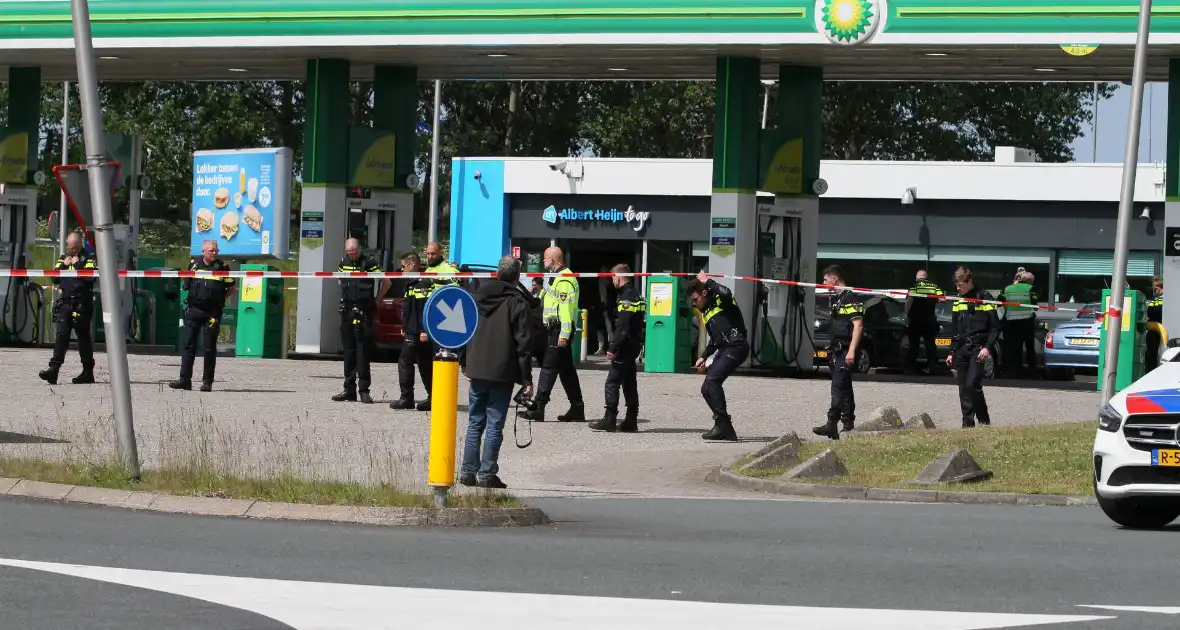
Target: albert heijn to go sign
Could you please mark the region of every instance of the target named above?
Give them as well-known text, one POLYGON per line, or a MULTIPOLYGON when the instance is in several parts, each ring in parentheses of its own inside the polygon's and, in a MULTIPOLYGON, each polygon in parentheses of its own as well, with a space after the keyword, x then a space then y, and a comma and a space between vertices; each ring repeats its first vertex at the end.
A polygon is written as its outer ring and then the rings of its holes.
POLYGON ((542 213, 543 220, 551 224, 556 224, 560 222, 592 222, 625 223, 631 226, 638 233, 647 227, 650 217, 650 213, 645 211, 637 211, 630 205, 624 211, 616 208, 602 209, 583 209, 567 208, 559 209, 550 204, 542 213))

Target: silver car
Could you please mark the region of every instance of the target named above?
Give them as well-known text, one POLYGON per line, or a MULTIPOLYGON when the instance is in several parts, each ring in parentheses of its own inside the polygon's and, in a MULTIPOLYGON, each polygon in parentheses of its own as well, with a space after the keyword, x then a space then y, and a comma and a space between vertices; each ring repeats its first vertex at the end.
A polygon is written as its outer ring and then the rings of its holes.
POLYGON ((1090 303, 1082 306, 1083 313, 1078 313, 1074 319, 1063 322, 1046 334, 1043 351, 1044 363, 1047 374, 1050 378, 1070 378, 1077 369, 1097 371, 1099 361, 1099 349, 1101 324, 1096 313, 1102 306, 1097 303, 1090 303))

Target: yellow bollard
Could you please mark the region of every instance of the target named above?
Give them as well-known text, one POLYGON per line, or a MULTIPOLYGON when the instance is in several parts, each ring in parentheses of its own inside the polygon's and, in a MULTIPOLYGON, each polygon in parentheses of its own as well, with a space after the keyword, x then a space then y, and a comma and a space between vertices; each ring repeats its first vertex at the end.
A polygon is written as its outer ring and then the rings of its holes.
POLYGON ((453 486, 455 475, 455 459, 457 424, 457 407, 459 370, 458 355, 445 349, 435 357, 433 364, 433 379, 431 397, 431 415, 428 474, 428 484, 435 487, 435 505, 439 508, 444 507, 448 489, 453 486))
POLYGON ((581 346, 579 356, 580 362, 585 362, 588 357, 588 314, 587 310, 583 309, 581 311, 581 346))

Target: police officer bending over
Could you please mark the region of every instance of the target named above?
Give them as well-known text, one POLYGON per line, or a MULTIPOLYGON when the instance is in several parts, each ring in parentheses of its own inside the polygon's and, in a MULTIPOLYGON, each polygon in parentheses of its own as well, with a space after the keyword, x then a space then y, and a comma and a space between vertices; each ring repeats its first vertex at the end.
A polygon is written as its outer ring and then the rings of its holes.
POLYGON ((559 378, 571 404, 569 412, 556 418, 561 422, 585 422, 584 404, 578 376, 573 360, 571 340, 575 330, 575 315, 578 309, 579 289, 577 280, 565 266, 562 250, 556 246, 545 250, 544 263, 547 270, 561 276, 549 278, 541 293, 543 304, 543 320, 548 331, 548 343, 542 363, 535 400, 536 406, 534 410, 527 411, 520 416, 535 421, 545 421, 544 410, 549 401, 553 387, 559 378))
MULTIPOLYGON (((230 290, 235 286, 235 279, 228 277, 184 278, 181 289, 188 291, 184 316, 184 338, 179 379, 168 384, 173 389, 191 390, 193 368, 198 337, 203 345, 203 376, 200 391, 211 392, 215 374, 217 351, 217 343, 224 306, 230 290)), ((202 245, 202 256, 193 259, 190 265, 190 271, 229 271, 230 267, 218 257, 219 250, 216 239, 206 239, 202 245)))
MULTIPOLYGON (((373 402, 369 392, 371 380, 370 363, 375 351, 372 328, 372 319, 376 309, 375 278, 366 277, 362 278, 341 278, 339 282, 341 289, 340 311, 341 315, 341 336, 344 353, 344 390, 330 399, 337 402, 359 400, 367 405, 373 402)), ((345 244, 345 254, 338 266, 338 273, 359 272, 373 273, 383 271, 375 258, 363 255, 358 239, 348 238, 345 244)))
MULTIPOLYGON (((96 278, 61 278, 53 277, 52 283, 60 286, 61 293, 54 308, 54 316, 56 323, 56 337, 53 354, 47 369, 40 372, 39 377, 52 385, 57 383, 58 375, 70 343, 71 331, 76 332, 78 340, 78 350, 82 365, 82 372, 71 381, 76 384, 94 383, 94 364, 91 328, 93 316, 93 286, 96 278)), ((97 266, 93 255, 83 249, 81 237, 76 233, 71 233, 67 236, 66 245, 67 251, 58 258, 55 269, 63 271, 96 270, 97 266)))
MULTIPOLYGON (((408 409, 429 410, 429 399, 432 386, 432 367, 433 347, 423 326, 424 306, 432 290, 433 281, 427 277, 407 280, 402 306, 403 344, 398 363, 400 398, 389 405, 393 409, 404 410, 408 409), (416 366, 427 393, 427 399, 416 405, 414 395, 414 372, 416 366)), ((402 271, 409 273, 421 271, 421 259, 416 253, 411 252, 402 258, 402 271)))
POLYGON ((696 361, 695 368, 699 371, 705 369, 707 359, 715 354, 712 363, 708 366, 701 390, 703 396, 713 413, 714 427, 701 436, 706 440, 736 441, 737 437, 731 418, 727 411, 723 383, 748 358, 750 351, 747 333, 742 314, 729 289, 711 279, 703 271, 688 285, 688 291, 696 309, 703 314, 709 342, 702 356, 696 361))
MULTIPOLYGON (((608 341, 606 353, 610 366, 605 385, 605 414, 602 420, 589 426, 592 430, 611 432, 637 432, 638 400, 636 361, 642 348, 645 331, 646 303, 636 287, 632 277, 615 275, 610 279, 617 290, 617 317, 608 341), (626 402, 626 415, 622 424, 616 427, 620 385, 626 402)), ((632 271, 627 264, 614 265, 610 271, 616 274, 628 274, 632 271)))
MULTIPOLYGON (((831 338, 828 355, 831 379, 831 402, 827 417, 827 424, 813 428, 813 433, 835 440, 839 440, 838 422, 842 422, 844 432, 852 431, 855 421, 855 404, 852 383, 852 372, 855 365, 858 347, 863 333, 863 322, 864 308, 860 297, 848 290, 842 290, 831 308, 831 338)), ((833 265, 824 270, 824 283, 831 286, 846 287, 841 271, 838 266, 833 265)))
MULTIPOLYGON (((957 300, 953 305, 952 312, 954 335, 952 342, 952 352, 946 362, 954 368, 958 387, 964 428, 974 427, 976 419, 982 426, 991 424, 982 386, 985 362, 992 353, 1000 333, 1000 328, 996 305, 957 300)), ((955 273, 954 282, 959 295, 964 298, 979 300, 993 300, 990 294, 974 287, 971 269, 960 266, 955 273)))

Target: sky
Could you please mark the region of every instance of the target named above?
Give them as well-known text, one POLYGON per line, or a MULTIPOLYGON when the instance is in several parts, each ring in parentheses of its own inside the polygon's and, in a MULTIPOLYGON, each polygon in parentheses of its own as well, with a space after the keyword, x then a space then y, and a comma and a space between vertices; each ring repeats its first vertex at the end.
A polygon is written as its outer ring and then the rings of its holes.
MULTIPOLYGON (((1130 86, 1120 84, 1112 97, 1099 103, 1097 130, 1097 160, 1095 160, 1094 133, 1090 125, 1083 127, 1083 135, 1073 143, 1076 162, 1122 163, 1130 109, 1130 86)), ((1167 101, 1168 83, 1149 83, 1145 85, 1139 153, 1139 163, 1164 162, 1167 125, 1167 101)))

